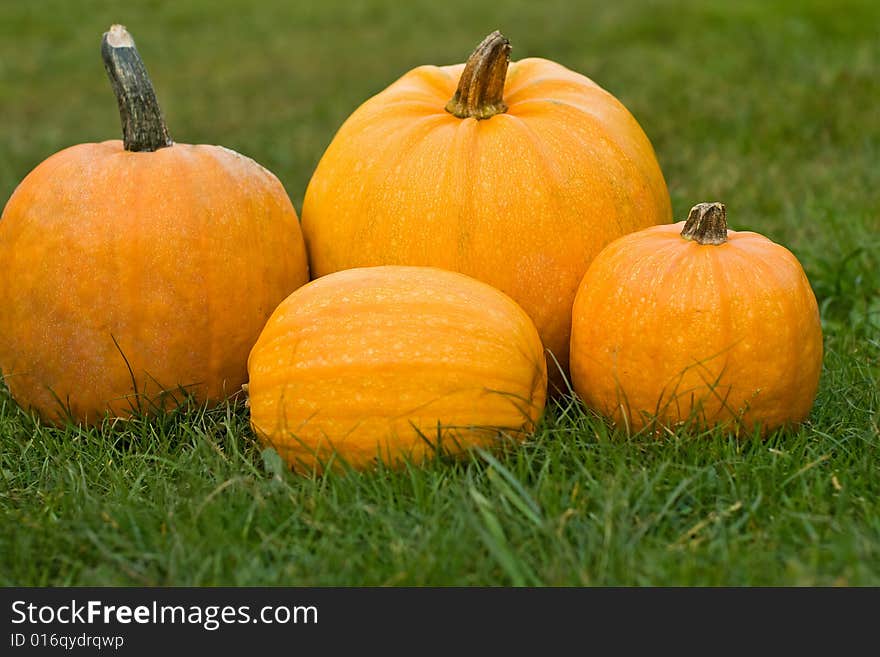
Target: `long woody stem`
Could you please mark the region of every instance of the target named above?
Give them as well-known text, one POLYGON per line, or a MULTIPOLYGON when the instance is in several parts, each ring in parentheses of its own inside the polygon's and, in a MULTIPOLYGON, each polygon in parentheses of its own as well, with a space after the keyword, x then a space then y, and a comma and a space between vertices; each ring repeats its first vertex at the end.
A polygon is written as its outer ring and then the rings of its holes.
POLYGON ((477 47, 467 61, 454 96, 448 103, 444 109, 459 118, 487 119, 497 114, 506 112, 508 108, 503 99, 503 95, 511 48, 510 43, 498 30, 486 37, 477 47))
POLYGON ((726 207, 721 203, 716 202, 712 203, 700 203, 692 208, 681 234, 683 238, 692 240, 702 245, 718 245, 727 242, 727 234, 726 207))
POLYGON ((101 48, 103 62, 117 99, 122 125, 124 146, 126 151, 153 151, 169 146, 173 143, 166 126, 151 82, 133 39, 123 25, 113 25, 103 36, 101 48))

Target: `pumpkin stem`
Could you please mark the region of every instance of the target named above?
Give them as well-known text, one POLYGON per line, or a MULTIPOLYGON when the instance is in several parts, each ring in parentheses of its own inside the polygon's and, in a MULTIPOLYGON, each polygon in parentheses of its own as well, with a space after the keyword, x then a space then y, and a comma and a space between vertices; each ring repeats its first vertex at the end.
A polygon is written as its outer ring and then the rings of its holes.
POLYGON ((681 234, 683 238, 692 240, 702 245, 719 245, 727 242, 727 233, 726 208, 722 203, 715 202, 711 203, 699 203, 691 209, 681 234))
POLYGON ((102 58, 117 100, 122 124, 124 148, 128 151, 154 151, 173 144, 164 121, 153 87, 143 62, 135 46, 134 40, 124 26, 115 24, 103 36, 101 48, 102 58))
POLYGON ((497 114, 506 112, 508 108, 503 99, 503 94, 511 47, 509 41, 498 31, 494 31, 481 42, 470 56, 461 75, 456 92, 444 109, 460 119, 472 117, 478 120, 487 119, 497 114))

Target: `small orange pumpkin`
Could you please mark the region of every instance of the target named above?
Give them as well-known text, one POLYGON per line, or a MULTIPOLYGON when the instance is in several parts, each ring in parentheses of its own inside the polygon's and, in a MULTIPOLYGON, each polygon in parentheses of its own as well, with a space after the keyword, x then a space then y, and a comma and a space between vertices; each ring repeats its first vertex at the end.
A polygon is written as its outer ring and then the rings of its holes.
POLYGON ((103 37, 102 52, 119 104, 126 140, 77 145, 61 151, 37 166, 19 185, 4 208, 0 228, 0 368, 13 397, 48 421, 96 422, 107 412, 118 416, 175 404, 188 392, 200 402, 221 400, 239 390, 246 377, 246 358, 269 314, 284 297, 308 280, 305 248, 295 210, 277 177, 250 159, 223 147, 172 143, 150 82, 130 35, 122 26, 114 26, 103 37))
POLYGON ((692 420, 705 425, 727 425, 735 431, 770 430, 804 421, 813 405, 819 380, 823 353, 822 333, 816 299, 801 265, 791 252, 757 233, 728 230, 724 205, 705 203, 693 207, 686 222, 649 228, 616 240, 597 256, 581 283, 573 308, 571 348, 573 385, 587 405, 636 431, 656 420, 665 427, 692 420))
MULTIPOLYGON (((576 289, 592 258, 614 238, 648 226, 672 221, 668 190, 650 142, 635 119, 617 99, 588 78, 546 59, 530 58, 509 64, 510 43, 497 31, 483 40, 465 65, 417 67, 359 107, 342 126, 321 159, 306 191, 303 209, 303 226, 313 277, 352 267, 392 264, 433 266, 465 273, 494 286, 514 298, 534 320, 545 346, 567 371, 571 310, 576 289)), ((550 359, 551 376, 559 383, 558 368, 550 359)))
POLYGON ((366 467, 378 457, 390 464, 406 459, 418 462, 439 452, 458 455, 471 446, 495 446, 502 434, 523 440, 544 409, 547 382, 546 365, 539 336, 527 314, 510 298, 486 284, 460 274, 434 268, 387 266, 346 270, 316 280, 295 291, 273 312, 250 355, 248 389, 252 428, 264 444, 273 446, 293 467, 320 468, 335 454, 356 469, 366 467))

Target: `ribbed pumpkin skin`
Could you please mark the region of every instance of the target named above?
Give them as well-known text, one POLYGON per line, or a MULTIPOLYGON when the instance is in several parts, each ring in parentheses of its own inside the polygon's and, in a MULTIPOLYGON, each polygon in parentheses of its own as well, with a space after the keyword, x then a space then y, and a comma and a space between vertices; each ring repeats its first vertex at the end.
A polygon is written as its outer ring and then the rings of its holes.
POLYGON ((67 405, 73 420, 91 423, 109 413, 123 416, 139 406, 144 412, 164 403, 159 394, 165 388, 182 400, 178 386, 184 387, 200 401, 218 401, 235 392, 246 379, 246 358, 268 316, 282 299, 309 279, 301 232, 293 206, 277 178, 250 159, 218 146, 176 144, 153 152, 126 152, 119 140, 73 146, 45 160, 22 181, 6 205, 0 226, 0 368, 14 398, 24 407, 36 409, 45 420, 62 420, 67 405))
POLYGON ((681 237, 682 223, 651 228, 622 238, 611 244, 594 260, 579 289, 573 308, 572 348, 572 378, 575 389, 587 405, 638 431, 654 416, 666 427, 691 419, 706 424, 723 424, 749 432, 758 424, 766 431, 805 420, 815 399, 822 364, 823 342, 817 302, 801 265, 787 249, 756 233, 729 231, 725 245, 701 245, 681 237))
MULTIPOLYGON (((460 119, 443 109, 455 91, 464 65, 417 67, 357 109, 345 122, 323 156, 306 190, 302 223, 313 277, 352 267, 379 265, 426 265, 462 272, 497 287, 518 302, 532 317, 546 347, 567 368, 571 306, 578 285, 594 255, 614 238, 651 225, 671 221, 670 198, 652 146, 637 122, 618 100, 587 78, 548 60, 533 58, 510 63, 503 97, 509 109, 486 120, 460 119)), ((551 377, 557 373, 551 360, 551 377)))
POLYGON ((437 443, 438 423, 442 428, 440 446, 453 455, 472 445, 491 446, 499 441, 499 431, 524 439, 544 409, 547 380, 541 342, 530 319, 514 301, 486 284, 456 273, 431 268, 409 267, 377 267, 347 270, 313 281, 290 295, 273 313, 249 357, 251 423, 262 442, 274 446, 293 467, 321 467, 334 452, 355 468, 364 468, 379 456, 389 464, 406 457, 416 463, 436 453, 425 440, 437 443))

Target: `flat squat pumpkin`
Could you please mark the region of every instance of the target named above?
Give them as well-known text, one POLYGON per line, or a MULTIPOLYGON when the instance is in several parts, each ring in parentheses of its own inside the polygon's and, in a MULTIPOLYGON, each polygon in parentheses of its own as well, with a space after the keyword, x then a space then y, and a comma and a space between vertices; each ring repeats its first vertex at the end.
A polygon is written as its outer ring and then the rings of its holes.
MULTIPOLYGON (((571 309, 577 286, 594 256, 615 237, 672 219, 668 191, 650 142, 635 119, 617 99, 588 78, 546 59, 530 58, 509 64, 510 43, 497 31, 482 42, 464 65, 417 67, 359 107, 342 126, 324 154, 308 186, 303 205, 303 225, 313 277, 352 267, 379 265, 426 265, 462 272, 497 287, 518 302, 534 320, 545 346, 567 371, 571 309)), ((557 367, 551 358, 549 370, 558 383, 557 367)))
POLYGON ((218 401, 239 390, 246 377, 246 358, 268 316, 282 299, 309 279, 304 244, 295 210, 277 177, 250 159, 223 147, 174 143, 169 136, 148 77, 129 33, 118 24, 103 36, 102 55, 117 97, 123 125, 124 141, 81 144, 62 150, 39 165, 21 182, 4 208, 0 231, 0 368, 13 397, 22 406, 36 410, 45 420, 97 422, 108 412, 117 416, 175 405, 189 393, 201 402, 218 401))
POLYGON ((273 312, 250 355, 248 391, 252 426, 264 444, 274 446, 288 463, 298 469, 323 468, 332 458, 360 469, 382 459, 385 463, 420 462, 439 453, 458 455, 475 446, 499 446, 504 438, 522 440, 529 434, 544 408, 547 382, 546 365, 539 336, 528 315, 510 298, 486 284, 460 274, 434 268, 389 266, 346 270, 316 280, 295 291, 273 312))
POLYGON ((573 384, 586 404, 634 431, 654 422, 669 427, 690 421, 702 425, 724 425, 736 432, 769 431, 777 427, 799 423, 807 417, 816 395, 822 362, 823 342, 817 302, 801 265, 789 250, 756 233, 728 230, 725 207, 717 202, 695 205, 686 222, 649 228, 616 240, 597 256, 582 281, 574 304, 571 344, 573 384))

